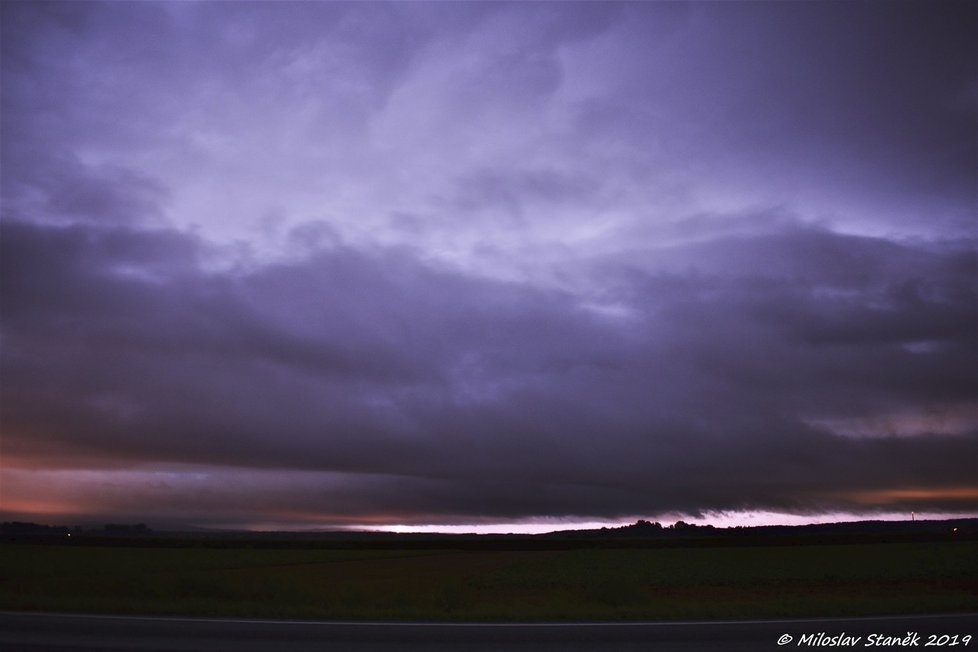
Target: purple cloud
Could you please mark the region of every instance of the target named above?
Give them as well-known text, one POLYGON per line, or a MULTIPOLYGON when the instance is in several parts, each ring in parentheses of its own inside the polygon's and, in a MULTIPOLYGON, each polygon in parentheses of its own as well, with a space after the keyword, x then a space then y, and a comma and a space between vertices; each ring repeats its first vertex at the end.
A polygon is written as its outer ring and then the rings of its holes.
POLYGON ((763 510, 797 513, 907 509, 973 512, 978 504, 972 470, 978 427, 971 368, 976 352, 974 79, 967 64, 976 11, 962 2, 935 13, 914 5, 592 4, 53 4, 4 4, 0 291, 4 483, 9 513, 116 514, 176 523, 450 523, 763 510))

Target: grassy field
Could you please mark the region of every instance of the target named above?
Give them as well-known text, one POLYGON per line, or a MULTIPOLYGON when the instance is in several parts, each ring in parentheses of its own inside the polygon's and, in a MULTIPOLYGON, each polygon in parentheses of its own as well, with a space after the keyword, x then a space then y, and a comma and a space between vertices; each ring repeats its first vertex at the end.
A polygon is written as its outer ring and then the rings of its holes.
POLYGON ((744 618, 978 611, 978 541, 919 543, 634 549, 510 550, 367 550, 156 548, 5 544, 0 552, 0 609, 217 616, 390 620, 602 620, 744 618))

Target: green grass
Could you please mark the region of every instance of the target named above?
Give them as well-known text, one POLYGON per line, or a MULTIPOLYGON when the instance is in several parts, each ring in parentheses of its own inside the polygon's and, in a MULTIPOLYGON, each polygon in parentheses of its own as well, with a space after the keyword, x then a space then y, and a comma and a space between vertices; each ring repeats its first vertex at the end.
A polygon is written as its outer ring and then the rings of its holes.
POLYGON ((978 610, 978 541, 814 546, 542 550, 346 550, 89 547, 7 544, 0 551, 0 609, 217 616, 326 618, 330 619, 551 620, 690 619, 892 614, 978 610))

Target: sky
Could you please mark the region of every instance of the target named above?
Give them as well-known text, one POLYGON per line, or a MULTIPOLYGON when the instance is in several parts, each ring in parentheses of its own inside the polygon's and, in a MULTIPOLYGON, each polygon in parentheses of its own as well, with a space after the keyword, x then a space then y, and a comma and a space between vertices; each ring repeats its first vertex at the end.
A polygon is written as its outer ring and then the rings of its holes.
POLYGON ((667 519, 722 523, 978 514, 978 138, 978 6, 970 2, 730 2, 3 2, 0 67, 0 517, 49 523, 144 522, 156 527, 464 529, 537 528, 667 519))

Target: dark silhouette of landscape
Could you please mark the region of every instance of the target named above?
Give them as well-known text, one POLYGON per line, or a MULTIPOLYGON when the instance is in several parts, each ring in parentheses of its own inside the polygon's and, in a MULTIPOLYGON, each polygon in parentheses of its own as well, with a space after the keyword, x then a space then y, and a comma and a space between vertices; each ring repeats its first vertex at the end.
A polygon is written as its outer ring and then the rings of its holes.
POLYGON ((397 533, 378 531, 344 530, 307 532, 286 531, 194 530, 157 531, 144 523, 129 524, 109 523, 100 526, 66 526, 13 521, 0 524, 0 542, 85 545, 120 545, 174 547, 187 546, 220 547, 254 546, 261 547, 387 548, 538 549, 564 549, 582 547, 671 547, 824 544, 907 542, 938 540, 978 540, 978 517, 961 519, 893 521, 874 520, 798 525, 776 525, 720 527, 687 523, 681 520, 669 526, 641 519, 630 525, 593 529, 559 530, 541 534, 485 534, 397 533))
POLYGON ((322 532, 158 531, 146 523, 113 523, 83 527, 11 521, 0 525, 0 611, 358 621, 569 622, 729 620, 975 613, 978 606, 978 518, 944 520, 870 521, 795 526, 715 527, 678 522, 669 525, 643 520, 621 527, 528 534, 450 534, 343 531, 322 532))

